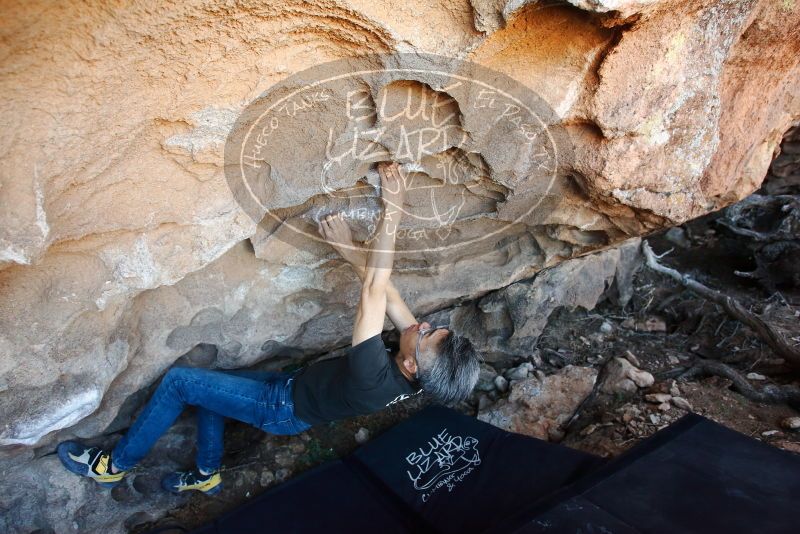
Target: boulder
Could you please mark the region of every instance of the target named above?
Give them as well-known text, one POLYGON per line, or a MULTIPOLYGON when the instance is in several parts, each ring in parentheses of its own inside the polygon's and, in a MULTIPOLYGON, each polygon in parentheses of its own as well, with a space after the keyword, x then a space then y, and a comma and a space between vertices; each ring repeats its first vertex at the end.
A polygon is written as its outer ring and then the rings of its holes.
MULTIPOLYGON (((32 0, 3 6, 0 92, 0 152, 0 462, 0 467, 38 468, 60 439, 106 435, 127 426, 159 377, 177 361, 212 368, 234 368, 266 361, 275 368, 346 348, 358 292, 357 278, 327 245, 305 232, 290 236, 289 225, 308 225, 323 213, 346 209, 374 217, 378 203, 375 163, 337 160, 360 140, 381 147, 417 181, 442 189, 437 204, 424 187, 408 197, 411 212, 392 276, 418 318, 452 317, 452 329, 471 338, 490 360, 529 355, 551 312, 560 306, 591 308, 601 297, 627 301, 638 251, 635 238, 729 205, 759 187, 784 132, 800 118, 800 43, 796 38, 800 10, 792 2, 707 0, 571 0, 564 2, 471 0, 457 5, 294 1, 275 4, 246 1, 220 7, 197 1, 150 3, 136 0, 99 9, 85 2, 32 0), (337 62, 348 69, 358 101, 314 101, 273 148, 264 157, 275 165, 263 186, 279 221, 256 218, 229 180, 226 151, 252 105, 273 89, 299 87, 313 69, 337 62), (480 90, 432 75, 440 60, 454 75, 484 71, 537 104, 537 121, 520 122, 513 105, 500 106, 480 90), (408 117, 406 132, 425 133, 444 114, 434 131, 452 134, 405 143, 385 111, 405 102, 422 112, 408 117), (445 246, 414 253, 412 239, 441 217, 449 223, 433 232, 445 246), (423 76, 392 68, 409 58, 430 69, 423 76), (389 132, 378 140, 351 137, 354 122, 365 126, 358 133, 389 132), (515 141, 513 133, 533 136, 545 151, 515 141), (339 194, 356 187, 368 188, 363 199, 339 194), (487 120, 493 108, 507 121, 487 120)), ((73 517, 92 515, 76 492, 74 505, 49 512, 1 520, 0 531, 63 530, 73 517)), ((45 485, 25 485, 33 503, 46 503, 45 485)), ((103 530, 103 523, 75 519, 78 531, 103 530)), ((0 483, 0 492, 28 476, 17 470, 0 483)), ((356 233, 363 239, 368 225, 361 220, 356 233)))
POLYGON ((591 392, 597 373, 591 368, 568 365, 555 374, 543 378, 533 377, 514 382, 507 400, 501 400, 494 406, 478 413, 479 419, 509 431, 520 433, 541 439, 558 441, 562 435, 560 426, 570 418, 582 400, 591 392))

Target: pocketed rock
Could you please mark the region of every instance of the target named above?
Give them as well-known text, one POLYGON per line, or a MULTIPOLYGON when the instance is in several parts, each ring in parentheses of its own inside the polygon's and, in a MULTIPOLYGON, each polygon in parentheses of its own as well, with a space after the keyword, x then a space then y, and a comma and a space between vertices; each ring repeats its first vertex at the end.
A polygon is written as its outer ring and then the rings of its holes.
POLYGON ((580 403, 591 391, 598 373, 592 368, 568 365, 555 374, 543 378, 531 377, 514 384, 507 401, 479 413, 478 419, 506 430, 523 434, 545 440, 553 440, 563 435, 560 428, 572 415, 580 403))
POLYGON ((606 366, 606 378, 601 386, 601 391, 608 394, 623 393, 633 393, 639 388, 649 387, 653 385, 655 381, 653 375, 634 366, 627 359, 616 357, 606 366))

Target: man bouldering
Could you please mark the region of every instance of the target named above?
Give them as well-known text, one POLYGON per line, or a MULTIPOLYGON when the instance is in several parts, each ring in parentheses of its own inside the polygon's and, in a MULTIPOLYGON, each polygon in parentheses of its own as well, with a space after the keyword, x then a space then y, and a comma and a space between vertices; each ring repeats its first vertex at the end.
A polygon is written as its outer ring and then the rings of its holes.
POLYGON ((374 412, 424 391, 435 402, 447 404, 465 399, 477 383, 479 372, 479 358, 471 343, 446 328, 418 322, 390 280, 394 257, 396 231, 401 220, 406 187, 397 163, 379 165, 383 211, 369 252, 354 246, 350 229, 342 217, 330 215, 320 222, 319 232, 354 268, 363 284, 347 356, 317 362, 293 372, 222 370, 176 367, 169 370, 136 420, 111 451, 68 440, 59 444, 57 453, 64 466, 73 473, 91 478, 104 487, 116 486, 144 456, 187 406, 197 406, 197 450, 195 469, 168 474, 162 480, 162 488, 174 493, 195 490, 208 494, 220 492, 222 485, 220 471, 223 449, 224 418, 236 419, 273 434, 298 434, 317 424, 374 412), (386 314, 400 333, 398 349, 390 354, 380 338, 386 314))

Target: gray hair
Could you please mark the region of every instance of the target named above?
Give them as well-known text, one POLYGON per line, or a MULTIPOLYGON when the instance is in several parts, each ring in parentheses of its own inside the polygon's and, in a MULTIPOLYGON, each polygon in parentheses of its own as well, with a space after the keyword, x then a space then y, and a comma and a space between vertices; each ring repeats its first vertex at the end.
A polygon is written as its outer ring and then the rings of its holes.
POLYGON ((442 404, 449 404, 465 400, 477 383, 480 372, 480 358, 470 341, 466 338, 449 331, 447 335, 440 343, 437 354, 431 358, 424 358, 419 370, 419 380, 423 390, 436 401, 442 404))

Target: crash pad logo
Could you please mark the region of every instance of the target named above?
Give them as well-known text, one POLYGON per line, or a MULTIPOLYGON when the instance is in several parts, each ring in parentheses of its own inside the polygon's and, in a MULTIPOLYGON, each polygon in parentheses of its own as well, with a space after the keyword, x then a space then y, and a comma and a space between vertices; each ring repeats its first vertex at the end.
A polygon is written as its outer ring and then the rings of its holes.
POLYGON ((551 191, 559 169, 568 164, 570 143, 556 113, 533 91, 509 77, 475 63, 436 55, 395 53, 354 57, 318 65, 285 78, 248 105, 237 119, 226 140, 224 165, 227 182, 238 205, 265 230, 267 239, 279 239, 303 250, 324 241, 316 229, 320 218, 332 213, 342 213, 353 231, 356 248, 370 249, 382 210, 378 161, 398 161, 407 192, 396 237, 397 256, 435 254, 438 264, 465 257, 462 248, 485 242, 491 248, 509 231, 520 233, 520 222, 533 213, 551 191))
POLYGON ((441 488, 446 487, 449 492, 478 466, 481 461, 478 449, 478 440, 472 437, 451 435, 446 428, 437 434, 424 446, 406 455, 406 462, 411 466, 407 473, 413 485, 414 489, 420 491, 423 502, 427 502, 431 495, 441 488))

